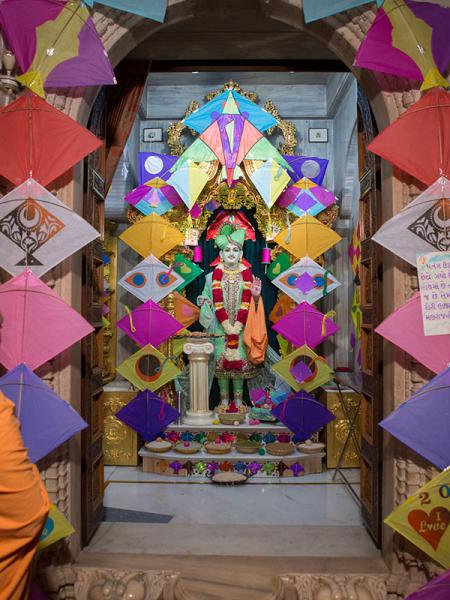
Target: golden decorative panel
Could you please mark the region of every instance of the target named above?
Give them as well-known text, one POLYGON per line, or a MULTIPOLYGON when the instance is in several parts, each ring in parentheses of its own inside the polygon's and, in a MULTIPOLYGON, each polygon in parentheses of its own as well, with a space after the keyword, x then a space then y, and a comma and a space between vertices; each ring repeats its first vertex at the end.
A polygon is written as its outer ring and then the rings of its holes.
MULTIPOLYGON (((336 419, 331 422, 327 425, 327 468, 335 468, 349 432, 349 423, 344 414, 339 398, 339 394, 337 390, 325 390, 326 406, 332 413, 336 415, 336 419)), ((355 447, 354 441, 350 437, 345 454, 340 466, 343 468, 353 468, 360 467, 360 459, 355 447)), ((358 410, 359 394, 352 390, 342 390, 344 401, 352 419, 355 415, 355 411, 358 410)), ((357 438, 361 444, 360 420, 358 416, 355 429, 357 438)))
POLYGON ((138 463, 138 436, 136 432, 127 426, 115 417, 115 414, 126 405, 136 396, 136 392, 118 391, 103 391, 102 396, 104 419, 103 449, 105 465, 122 466, 136 466, 138 463))

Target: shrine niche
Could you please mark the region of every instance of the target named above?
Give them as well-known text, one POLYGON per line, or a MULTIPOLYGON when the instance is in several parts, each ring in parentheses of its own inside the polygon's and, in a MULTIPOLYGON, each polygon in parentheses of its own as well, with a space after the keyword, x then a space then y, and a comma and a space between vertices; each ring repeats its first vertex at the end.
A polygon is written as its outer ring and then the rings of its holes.
MULTIPOLYGON (((230 81, 221 88, 205 96, 205 102, 191 101, 182 120, 168 126, 169 155, 151 153, 142 157, 153 176, 126 196, 129 227, 119 238, 140 253, 136 265, 119 278, 108 270, 108 281, 114 290, 122 287, 145 304, 130 298, 126 307, 109 306, 109 315, 123 314, 118 326, 142 347, 116 367, 124 387, 129 380, 136 389, 152 391, 152 413, 141 405, 141 420, 148 421, 175 408, 178 414, 159 431, 139 430, 144 471, 170 475, 214 477, 220 473, 235 473, 245 476, 297 477, 322 470, 326 444, 319 439, 319 431, 336 418, 319 400, 318 389, 332 378, 334 372, 320 352, 320 343, 340 328, 333 323, 333 310, 319 311, 313 304, 328 298, 340 284, 328 268, 323 253, 342 239, 333 229, 338 215, 337 198, 322 185, 328 161, 320 158, 294 155, 297 142, 295 124, 283 120, 272 100, 259 107, 257 95, 230 81), (165 317, 175 319, 173 333, 166 329, 150 305, 156 301, 165 317), (274 324, 275 307, 288 296, 291 304, 274 324), (307 427, 297 425, 299 406, 311 422, 307 427), (163 333, 157 349, 150 344, 150 331, 163 333), (283 337, 286 328, 304 330, 304 335, 283 337), (282 136, 276 148, 270 141, 276 130, 282 136)), ((116 416, 135 429, 137 414, 132 401, 116 416)), ((108 457, 118 453, 116 441, 105 438, 108 457)), ((107 247, 114 247, 114 235, 107 237, 107 247)), ((112 364, 105 344, 105 364, 112 364)), ((108 431, 112 431, 113 416, 109 414, 108 431)), ((114 320, 107 325, 114 330, 114 320)))

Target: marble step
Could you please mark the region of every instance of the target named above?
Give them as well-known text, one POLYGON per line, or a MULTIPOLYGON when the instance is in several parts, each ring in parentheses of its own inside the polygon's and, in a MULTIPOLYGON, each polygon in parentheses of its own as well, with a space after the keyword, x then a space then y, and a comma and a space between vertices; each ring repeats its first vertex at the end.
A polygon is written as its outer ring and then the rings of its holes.
POLYGON ((163 459, 171 461, 175 460, 184 461, 191 460, 195 462, 202 460, 206 462, 217 462, 221 461, 240 462, 248 462, 252 461, 267 462, 278 462, 288 460, 302 459, 303 461, 314 460, 318 458, 322 458, 326 456, 325 452, 320 452, 312 454, 305 454, 297 450, 291 454, 283 456, 276 456, 267 453, 263 455, 256 453, 249 454, 237 452, 233 447, 229 452, 222 454, 215 454, 202 450, 194 454, 184 454, 172 450, 164 453, 157 453, 149 451, 144 446, 139 451, 140 457, 163 459))

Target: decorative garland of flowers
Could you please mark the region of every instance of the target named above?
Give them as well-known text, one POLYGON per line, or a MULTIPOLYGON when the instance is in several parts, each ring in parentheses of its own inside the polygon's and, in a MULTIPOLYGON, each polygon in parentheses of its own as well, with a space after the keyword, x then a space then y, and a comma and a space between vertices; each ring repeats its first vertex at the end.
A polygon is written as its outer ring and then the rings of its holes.
POLYGON ((244 283, 244 287, 241 298, 241 306, 237 313, 234 325, 231 324, 228 314, 224 306, 224 299, 222 287, 222 281, 224 273, 222 268, 216 267, 213 272, 212 279, 212 294, 216 318, 222 326, 226 335, 226 339, 223 366, 226 370, 242 371, 244 363, 239 354, 238 348, 239 336, 247 320, 251 298, 251 289, 253 278, 251 269, 247 268, 241 272, 241 276, 244 283))

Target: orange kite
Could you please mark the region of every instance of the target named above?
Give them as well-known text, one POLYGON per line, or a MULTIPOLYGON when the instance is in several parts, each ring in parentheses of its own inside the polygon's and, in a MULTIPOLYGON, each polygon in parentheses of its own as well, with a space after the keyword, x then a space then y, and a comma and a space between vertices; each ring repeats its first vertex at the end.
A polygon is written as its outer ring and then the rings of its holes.
POLYGON ((38 542, 47 519, 50 503, 36 466, 30 462, 19 431, 19 423, 14 414, 15 405, 0 392, 0 531, 0 600, 25 600, 28 596, 30 568, 38 542))

